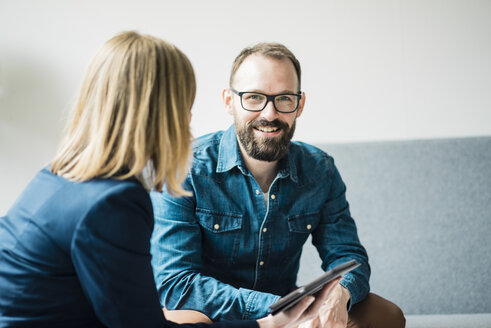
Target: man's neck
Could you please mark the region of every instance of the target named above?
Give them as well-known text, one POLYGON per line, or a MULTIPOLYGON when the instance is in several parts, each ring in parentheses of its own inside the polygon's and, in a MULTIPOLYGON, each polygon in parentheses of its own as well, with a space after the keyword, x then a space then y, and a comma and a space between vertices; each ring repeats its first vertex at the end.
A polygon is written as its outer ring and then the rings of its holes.
POLYGON ((242 157, 248 169, 254 177, 260 186, 261 190, 265 193, 269 191, 269 189, 277 174, 278 170, 278 161, 270 162, 258 160, 251 157, 246 153, 239 141, 239 145, 242 157))

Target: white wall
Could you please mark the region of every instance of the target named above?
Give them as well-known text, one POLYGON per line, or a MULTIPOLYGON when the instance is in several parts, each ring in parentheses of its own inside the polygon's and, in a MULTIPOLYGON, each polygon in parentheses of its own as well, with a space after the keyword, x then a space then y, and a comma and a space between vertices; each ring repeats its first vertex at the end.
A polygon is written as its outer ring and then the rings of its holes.
POLYGON ((234 0, 202 1, 198 0, 154 1, 87 0, 83 1, 0 0, 0 215, 4 214, 34 173, 54 155, 67 110, 71 105, 88 61, 102 43, 119 31, 132 29, 156 35, 174 43, 190 57, 197 75, 198 92, 193 112, 192 126, 195 136, 227 127, 232 119, 221 109, 221 88, 226 87, 232 60, 242 48, 260 41, 279 41, 291 48, 303 64, 303 89, 307 95, 306 109, 297 126, 296 138, 309 142, 339 142, 491 135, 491 0, 401 0, 397 1, 371 0, 238 1, 234 0))

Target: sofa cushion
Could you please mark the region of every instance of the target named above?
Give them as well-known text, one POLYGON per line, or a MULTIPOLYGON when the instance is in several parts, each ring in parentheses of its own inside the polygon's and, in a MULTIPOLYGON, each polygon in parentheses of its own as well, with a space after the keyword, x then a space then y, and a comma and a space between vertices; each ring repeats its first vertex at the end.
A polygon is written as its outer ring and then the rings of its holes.
POLYGON ((462 314, 440 315, 406 315, 406 328, 462 328, 466 327, 479 328, 487 328, 491 327, 491 313, 485 314, 462 314))
MULTIPOLYGON (((491 313, 491 137, 364 143, 350 144, 325 144, 319 146, 333 157, 347 186, 347 196, 353 217, 357 223, 360 239, 367 249, 372 267, 371 290, 399 305, 406 314, 491 313)), ((302 284, 316 277, 320 272, 320 262, 316 251, 309 242, 304 249, 298 283, 302 284)))

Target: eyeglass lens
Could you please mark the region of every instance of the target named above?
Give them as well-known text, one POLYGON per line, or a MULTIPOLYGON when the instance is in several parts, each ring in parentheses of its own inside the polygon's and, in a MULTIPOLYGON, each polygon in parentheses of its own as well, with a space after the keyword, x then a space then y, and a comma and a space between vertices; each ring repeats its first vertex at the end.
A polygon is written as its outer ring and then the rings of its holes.
MULTIPOLYGON (((262 94, 245 92, 242 96, 242 104, 245 109, 250 110, 259 111, 265 108, 267 100, 266 96, 262 94)), ((274 98, 274 104, 277 110, 283 112, 290 112, 295 111, 298 105, 298 97, 294 95, 283 94, 285 95, 276 95, 274 98)))

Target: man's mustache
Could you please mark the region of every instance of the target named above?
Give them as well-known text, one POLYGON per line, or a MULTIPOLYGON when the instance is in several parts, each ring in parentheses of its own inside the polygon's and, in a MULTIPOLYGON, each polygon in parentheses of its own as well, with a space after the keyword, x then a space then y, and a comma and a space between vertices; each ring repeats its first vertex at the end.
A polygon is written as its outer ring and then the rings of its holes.
POLYGON ((262 119, 258 120, 255 120, 250 122, 249 126, 250 130, 252 128, 256 128, 261 126, 266 127, 270 127, 282 129, 287 130, 288 128, 288 124, 278 119, 272 120, 274 121, 269 121, 262 119))

